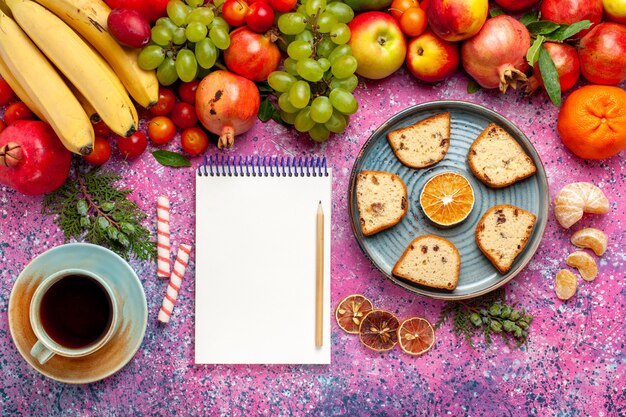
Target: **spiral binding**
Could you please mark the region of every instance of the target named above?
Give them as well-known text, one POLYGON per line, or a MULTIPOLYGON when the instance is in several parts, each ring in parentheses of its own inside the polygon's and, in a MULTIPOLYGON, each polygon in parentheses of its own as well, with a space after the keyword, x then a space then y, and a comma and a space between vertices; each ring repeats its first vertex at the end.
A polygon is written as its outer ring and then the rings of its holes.
POLYGON ((204 157, 204 163, 200 164, 197 170, 198 176, 244 176, 251 177, 260 176, 294 177, 329 176, 326 157, 310 157, 246 156, 229 156, 221 155, 217 156, 204 157))

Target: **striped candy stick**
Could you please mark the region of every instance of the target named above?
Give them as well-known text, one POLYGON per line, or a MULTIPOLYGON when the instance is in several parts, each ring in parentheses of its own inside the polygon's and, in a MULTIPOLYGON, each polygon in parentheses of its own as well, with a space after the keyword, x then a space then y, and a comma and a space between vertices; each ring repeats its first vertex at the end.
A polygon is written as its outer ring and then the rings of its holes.
POLYGON ((185 244, 180 244, 174 266, 162 305, 162 306, 158 314, 158 320, 164 323, 169 323, 173 310, 174 305, 176 301, 188 262, 191 250, 191 245, 185 244))
POLYGON ((157 277, 167 278, 170 277, 170 206, 169 199, 164 196, 157 197, 157 277))

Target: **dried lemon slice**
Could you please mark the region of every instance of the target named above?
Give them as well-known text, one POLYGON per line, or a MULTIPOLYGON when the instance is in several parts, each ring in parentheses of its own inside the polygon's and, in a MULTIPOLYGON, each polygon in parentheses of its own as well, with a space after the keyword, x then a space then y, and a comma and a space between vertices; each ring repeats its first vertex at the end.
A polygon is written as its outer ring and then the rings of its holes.
POLYGON ((398 330, 398 343, 403 351, 411 355, 420 355, 431 349, 435 341, 435 334, 432 326, 426 319, 418 317, 411 317, 402 322, 398 330))
POLYGON ((574 233, 571 237, 571 243, 578 247, 591 249, 596 255, 601 256, 605 253, 608 243, 608 236, 602 231, 595 228, 584 228, 574 233))
POLYGON ((392 313, 382 310, 372 310, 365 316, 360 325, 359 330, 359 336, 362 343, 369 348, 376 351, 386 351, 391 349, 397 344, 397 331, 399 327, 399 321, 392 313))
POLYGON ((425 184, 420 196, 420 204, 425 214, 431 221, 440 226, 445 227, 450 227, 459 224, 468 217, 473 208, 475 199, 473 189, 468 180, 462 175, 452 172, 444 172, 433 177, 425 184))
POLYGON ((583 213, 591 213, 600 214, 607 213, 609 209, 609 202, 602 190, 593 184, 588 182, 578 182, 569 184, 563 187, 556 196, 554 202, 554 210, 555 216, 560 225, 565 228, 569 228, 583 217, 583 213))
POLYGON ((555 291, 558 298, 562 300, 567 300, 574 296, 576 292, 577 288, 577 280, 575 275, 571 271, 567 270, 561 270, 557 272, 555 280, 555 291))
POLYGON ((582 251, 578 251, 569 255, 566 260, 567 265, 573 267, 577 268, 582 278, 587 281, 592 281, 596 278, 598 271, 597 265, 593 257, 587 253, 582 251))
POLYGON ((349 334, 358 334, 360 324, 366 314, 373 309, 373 305, 371 301, 362 295, 358 294, 353 294, 343 299, 337 306, 335 313, 335 317, 339 327, 349 334))

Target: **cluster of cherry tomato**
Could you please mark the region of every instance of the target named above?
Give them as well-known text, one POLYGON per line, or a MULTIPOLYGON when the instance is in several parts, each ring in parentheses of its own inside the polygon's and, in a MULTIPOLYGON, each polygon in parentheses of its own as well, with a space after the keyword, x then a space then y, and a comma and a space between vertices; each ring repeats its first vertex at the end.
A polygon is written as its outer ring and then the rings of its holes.
POLYGON ((411 37, 415 37, 421 35, 426 30, 428 23, 426 12, 425 13, 427 0, 423 0, 421 7, 418 0, 393 0, 389 10, 392 16, 398 21, 400 28, 404 34, 411 37))
POLYGON ((222 16, 229 25, 236 27, 246 24, 251 30, 260 33, 264 33, 274 24, 275 12, 283 13, 292 10, 298 0, 226 0, 222 6, 222 16))
POLYGON ((0 78, 0 107, 7 106, 4 113, 4 118, 0 120, 0 133, 6 128, 6 126, 18 120, 35 119, 36 117, 28 107, 22 101, 14 101, 15 95, 8 83, 4 80, 0 78))

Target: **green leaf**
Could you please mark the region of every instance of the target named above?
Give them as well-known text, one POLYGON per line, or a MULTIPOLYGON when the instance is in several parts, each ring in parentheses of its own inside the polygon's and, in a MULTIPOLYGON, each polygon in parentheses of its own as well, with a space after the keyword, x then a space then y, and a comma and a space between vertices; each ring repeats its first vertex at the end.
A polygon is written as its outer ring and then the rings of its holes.
POLYGON ((551 33, 560 28, 560 25, 554 22, 546 20, 542 20, 540 21, 532 22, 526 25, 530 33, 536 35, 543 35, 551 33))
POLYGON ((81 199, 77 201, 76 205, 77 213, 82 216, 85 216, 87 213, 88 209, 88 205, 86 200, 85 199, 81 199))
POLYGON ((492 9, 490 12, 490 17, 495 17, 504 14, 504 11, 500 9, 492 9))
POLYGON ((561 42, 590 27, 592 23, 588 20, 584 20, 571 24, 573 25, 562 25, 555 31, 546 36, 548 40, 561 42))
POLYGON ((481 89, 481 87, 475 80, 471 79, 469 80, 467 87, 467 93, 471 94, 475 93, 481 89))
POLYGON ((187 167, 191 166, 191 162, 187 158, 182 155, 178 153, 164 150, 158 150, 151 153, 159 163, 165 166, 176 167, 187 167))
POLYGON ((531 23, 536 22, 539 20, 539 12, 537 11, 533 11, 523 15, 520 19, 520 22, 526 26, 531 23))
POLYGON ((269 85, 267 82, 261 82, 257 83, 257 86, 261 95, 265 95, 269 94, 273 92, 273 90, 269 85))
POLYGON ((260 104, 258 115, 258 119, 264 123, 270 120, 270 119, 274 119, 274 115, 279 115, 278 111, 270 101, 267 97, 260 104))
POLYGON ((526 58, 529 64, 529 65, 533 66, 537 61, 539 56, 539 52, 542 45, 545 39, 542 35, 539 35, 533 42, 531 46, 528 50, 527 53, 526 58))
POLYGON ((542 46, 540 49, 538 61, 539 65, 539 69, 543 80, 544 86, 553 104, 557 107, 559 107, 561 103, 561 92, 558 74, 555 65, 546 48, 542 46))

